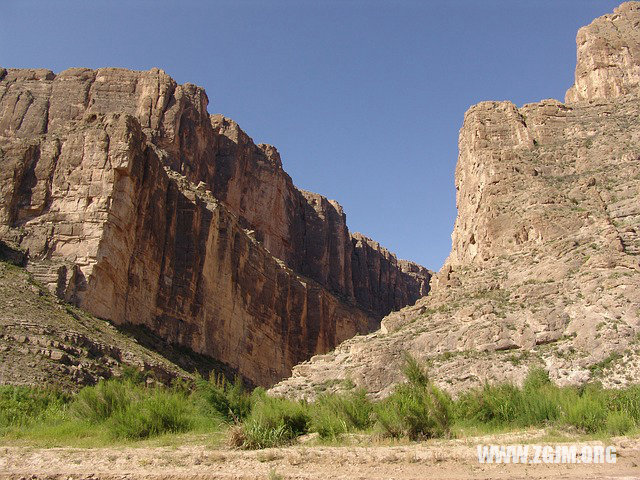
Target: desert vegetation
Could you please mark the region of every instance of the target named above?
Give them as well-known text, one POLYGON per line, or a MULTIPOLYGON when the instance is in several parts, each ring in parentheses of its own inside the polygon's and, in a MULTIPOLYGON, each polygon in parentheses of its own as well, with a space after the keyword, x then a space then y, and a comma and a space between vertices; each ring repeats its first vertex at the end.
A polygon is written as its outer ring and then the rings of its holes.
POLYGON ((156 384, 132 369, 119 378, 104 380, 93 386, 85 387, 75 394, 43 388, 8 386, 0 386, 0 438, 7 443, 16 442, 55 445, 75 444, 92 445, 135 442, 153 438, 176 439, 185 434, 205 435, 238 448, 258 449, 292 444, 303 435, 316 433, 319 442, 339 443, 349 434, 367 435, 375 439, 408 440, 461 437, 477 433, 501 432, 528 428, 551 427, 580 434, 612 436, 637 433, 640 425, 640 384, 617 390, 605 389, 595 383, 577 387, 560 387, 552 383, 544 369, 531 369, 522 386, 507 384, 486 385, 453 398, 430 381, 426 370, 411 357, 407 357, 404 373, 407 382, 399 384, 391 395, 380 401, 371 401, 363 390, 352 388, 345 393, 324 393, 312 402, 273 397, 260 388, 248 392, 239 379, 231 383, 219 377, 199 379, 192 383, 178 382, 169 387, 156 384))

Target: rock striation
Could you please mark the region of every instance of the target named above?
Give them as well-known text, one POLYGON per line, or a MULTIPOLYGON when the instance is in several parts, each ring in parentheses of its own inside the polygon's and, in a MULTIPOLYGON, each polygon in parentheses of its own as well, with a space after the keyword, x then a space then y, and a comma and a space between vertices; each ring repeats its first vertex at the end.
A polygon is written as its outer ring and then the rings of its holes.
POLYGON ((458 213, 453 232, 451 253, 441 271, 432 278, 430 294, 413 305, 384 318, 380 331, 345 341, 329 354, 316 356, 294 368, 292 377, 273 387, 272 393, 312 397, 329 386, 338 389, 346 378, 377 396, 385 396, 401 378, 401 368, 406 350, 430 365, 432 377, 445 388, 454 392, 489 381, 521 381, 531 365, 543 366, 559 384, 574 384, 597 378, 609 387, 637 381, 640 371, 640 102, 638 87, 640 2, 627 3, 579 31, 578 38, 578 61, 575 85, 568 90, 566 104, 552 99, 517 107, 510 102, 482 102, 466 112, 459 138, 459 156, 455 176, 458 213))
POLYGON ((401 261, 367 237, 350 234, 341 205, 319 195, 297 189, 284 170, 277 150, 269 145, 258 145, 230 119, 207 113, 208 98, 203 89, 191 84, 180 85, 159 69, 141 72, 109 68, 96 70, 72 69, 56 74, 46 70, 0 69, 0 239, 29 253, 27 268, 61 298, 116 324, 141 324, 167 341, 223 362, 256 384, 269 385, 289 374, 291 367, 314 354, 324 352, 351 336, 376 329, 383 315, 412 303, 427 292, 431 272, 413 263, 401 261))

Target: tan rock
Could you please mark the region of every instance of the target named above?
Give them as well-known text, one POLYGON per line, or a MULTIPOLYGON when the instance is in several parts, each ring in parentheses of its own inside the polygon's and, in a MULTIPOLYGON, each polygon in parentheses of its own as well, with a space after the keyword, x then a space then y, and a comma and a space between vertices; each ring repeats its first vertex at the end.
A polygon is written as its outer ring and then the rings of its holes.
POLYGON ((568 103, 586 100, 608 99, 631 93, 637 93, 640 88, 640 25, 638 21, 638 12, 640 8, 640 2, 626 2, 614 10, 613 14, 606 15, 595 20, 590 25, 580 29, 577 36, 577 63, 575 75, 575 84, 567 92, 565 100, 568 103))

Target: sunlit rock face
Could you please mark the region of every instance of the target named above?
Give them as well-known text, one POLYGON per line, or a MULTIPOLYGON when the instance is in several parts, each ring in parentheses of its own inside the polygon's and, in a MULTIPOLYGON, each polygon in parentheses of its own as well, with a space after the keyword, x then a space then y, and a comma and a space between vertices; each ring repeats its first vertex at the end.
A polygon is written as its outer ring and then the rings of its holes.
POLYGON ((577 63, 575 75, 575 84, 567 91, 565 101, 569 103, 585 100, 610 99, 633 93, 637 95, 640 90, 640 2, 626 2, 615 9, 613 13, 594 20, 591 24, 580 29, 577 36, 577 63))

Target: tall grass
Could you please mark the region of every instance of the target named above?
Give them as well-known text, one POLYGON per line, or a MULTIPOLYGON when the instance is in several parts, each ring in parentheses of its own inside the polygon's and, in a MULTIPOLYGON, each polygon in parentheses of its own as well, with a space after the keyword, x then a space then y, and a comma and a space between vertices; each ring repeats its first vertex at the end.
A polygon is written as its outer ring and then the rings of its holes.
POLYGON ((522 389, 509 383, 494 385, 486 384, 482 388, 469 391, 460 396, 456 404, 456 416, 458 420, 495 427, 507 426, 516 427, 526 427, 536 425, 544 425, 554 422, 561 416, 563 404, 568 403, 563 400, 567 393, 552 384, 547 373, 540 369, 532 369, 525 380, 522 389))
POLYGON ((132 382, 127 380, 123 381, 110 380, 108 381, 100 381, 97 385, 83 388, 76 396, 70 408, 70 412, 75 418, 93 423, 99 423, 108 420, 113 416, 126 410, 139 399, 142 394, 141 387, 132 382))
POLYGON ((580 387, 560 387, 552 383, 544 369, 531 369, 521 387, 507 383, 483 386, 463 393, 455 400, 434 385, 424 369, 412 357, 407 357, 404 373, 406 381, 395 388, 391 395, 380 401, 371 401, 364 391, 355 389, 343 394, 323 394, 312 403, 268 396, 262 388, 248 392, 240 380, 229 382, 218 378, 175 387, 150 387, 134 372, 119 379, 107 380, 81 390, 74 396, 51 390, 22 387, 0 386, 0 438, 51 438, 72 439, 102 437, 117 441, 136 441, 161 435, 173 435, 186 432, 217 432, 226 423, 230 443, 241 448, 268 448, 293 443, 302 435, 315 432, 323 440, 338 440, 343 435, 356 432, 376 433, 384 437, 418 439, 464 435, 468 430, 495 431, 551 426, 591 434, 625 435, 640 428, 640 384, 618 390, 604 389, 600 384, 590 384, 580 387))
MULTIPOLYGON (((218 377, 212 376, 209 381, 201 380, 197 381, 196 395, 200 402, 201 406, 211 414, 216 415, 229 422, 238 422, 243 420, 248 416, 251 411, 254 401, 251 395, 247 392, 241 379, 238 376, 233 383, 229 383, 224 377, 218 377)), ((258 394, 259 390, 255 392, 258 394)))
POLYGON ((59 411, 70 401, 70 396, 59 391, 18 386, 0 386, 0 431, 9 427, 15 427, 26 426, 38 421, 41 421, 56 414, 59 411))
POLYGON ((192 405, 184 394, 180 392, 163 391, 159 389, 155 389, 146 395, 124 408, 115 411, 111 419, 111 430, 117 438, 142 439, 169 433, 179 433, 191 430, 195 424, 195 412, 192 405))
POLYGON ((123 379, 104 380, 93 386, 83 388, 73 397, 42 389, 15 387, 0 387, 0 426, 13 427, 4 429, 3 433, 19 437, 26 436, 39 438, 44 435, 77 438, 81 437, 106 435, 114 440, 139 440, 166 434, 186 432, 198 428, 214 431, 219 423, 219 417, 208 410, 201 408, 200 399, 196 393, 181 388, 147 387, 136 378, 129 376, 123 379))
POLYGON ((521 388, 510 384, 486 385, 482 388, 469 391, 462 395, 455 404, 456 421, 461 424, 502 429, 534 426, 541 427, 552 425, 574 428, 584 433, 591 434, 600 432, 618 435, 627 433, 640 425, 640 386, 634 385, 620 390, 604 389, 598 384, 588 384, 581 387, 560 387, 552 383, 544 369, 531 369, 521 388))
POLYGON ((375 410, 378 427, 383 435, 395 438, 406 437, 412 440, 417 440, 421 438, 443 437, 450 436, 452 402, 449 396, 435 386, 429 379, 425 370, 411 357, 407 357, 404 373, 407 380, 406 384, 400 384, 388 398, 377 404, 375 410))
POLYGON ((374 404, 367 398, 365 390, 359 389, 352 392, 340 395, 336 394, 325 394, 320 396, 310 408, 310 415, 311 419, 310 430, 318 433, 321 438, 336 440, 344 433, 367 430, 374 424, 374 404))
POLYGON ((268 448, 290 443, 295 439, 309 431, 310 417, 308 405, 304 402, 272 397, 261 392, 255 396, 253 408, 243 424, 239 433, 235 438, 235 445, 245 448, 268 448))

